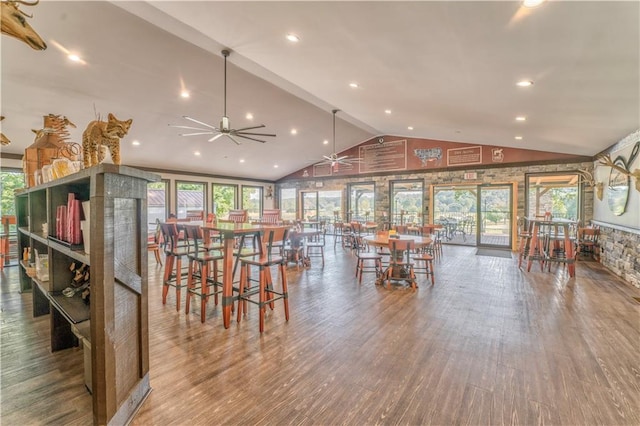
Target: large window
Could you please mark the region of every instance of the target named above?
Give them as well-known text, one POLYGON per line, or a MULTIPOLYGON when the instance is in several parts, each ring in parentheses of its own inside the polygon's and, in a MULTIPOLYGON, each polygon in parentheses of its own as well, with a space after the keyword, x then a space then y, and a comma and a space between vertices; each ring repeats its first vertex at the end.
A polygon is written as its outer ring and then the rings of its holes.
POLYGON ((205 211, 205 193, 206 183, 192 182, 182 182, 178 181, 176 184, 176 214, 178 218, 187 218, 187 211, 197 211, 195 210, 205 211))
POLYGON ((353 220, 363 222, 374 221, 375 197, 375 187, 374 183, 354 183, 348 185, 348 191, 349 195, 348 202, 348 207, 347 220, 349 221, 353 220))
POLYGON ((242 204, 241 208, 248 211, 248 220, 259 220, 262 215, 263 206, 262 205, 263 197, 262 195, 263 191, 263 187, 257 186, 242 186, 242 204))
POLYGON ((570 173, 540 173, 536 174, 526 174, 526 217, 543 216, 546 212, 550 212, 554 218, 561 218, 577 220, 581 217, 579 182, 579 175, 570 173))
POLYGON ((302 220, 306 220, 332 222, 342 203, 342 191, 336 190, 331 190, 329 191, 319 191, 305 192, 302 194, 303 204, 302 220))
POLYGON ((168 189, 169 181, 164 180, 160 182, 151 182, 147 184, 147 201, 148 223, 153 225, 158 220, 164 222, 168 216, 169 202, 169 198, 168 189))
POLYGON ((6 170, 0 172, 1 194, 1 215, 15 215, 15 205, 14 192, 18 189, 24 188, 25 184, 24 179, 24 173, 20 171, 6 170))
POLYGON ((297 209, 296 202, 296 190, 297 189, 293 188, 280 189, 280 201, 279 206, 281 210, 281 216, 283 220, 290 220, 292 221, 296 219, 296 213, 297 209))
POLYGON ((423 188, 424 184, 422 180, 406 180, 404 181, 391 181, 390 195, 391 199, 391 215, 393 224, 398 224, 402 225, 409 224, 414 224, 423 225, 423 220, 422 214, 423 212, 423 198, 424 200, 423 188))
POLYGON ((211 211, 215 213, 218 218, 223 218, 228 216, 229 211, 237 208, 237 193, 238 189, 237 185, 223 184, 212 184, 212 209, 211 211))

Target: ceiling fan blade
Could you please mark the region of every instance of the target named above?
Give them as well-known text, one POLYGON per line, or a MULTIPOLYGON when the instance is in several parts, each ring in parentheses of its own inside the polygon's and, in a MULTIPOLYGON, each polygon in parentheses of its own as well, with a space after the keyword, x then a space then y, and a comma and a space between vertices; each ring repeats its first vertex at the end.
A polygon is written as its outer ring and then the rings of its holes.
POLYGON ((329 156, 323 155, 323 156, 325 160, 325 161, 329 161, 329 162, 333 161, 331 157, 329 156))
POLYGON ((216 135, 209 139, 208 142, 212 142, 221 137, 222 135, 223 137, 223 133, 220 133, 216 135))
POLYGON ((219 129, 214 126, 208 124, 195 119, 188 116, 183 116, 183 118, 204 126, 208 128, 215 129, 213 130, 219 131, 219 129))
POLYGON ((262 140, 247 136, 242 135, 244 134, 239 134, 235 133, 232 135, 236 136, 251 140, 256 141, 262 143, 266 143, 266 141, 262 140))
POLYGON ((249 127, 241 128, 236 130, 236 132, 238 132, 242 131, 255 129, 267 127, 263 124, 261 124, 261 125, 249 127))
POLYGON ((208 129, 199 128, 188 126, 176 125, 170 124, 167 126, 174 128, 187 129, 192 130, 196 130, 207 131, 208 129))
POLYGON ((234 142, 238 145, 241 145, 241 143, 233 137, 233 135, 229 133, 225 133, 226 135, 227 136, 234 142))
POLYGON ((261 136, 272 137, 276 137, 276 135, 274 134, 255 133, 250 132, 238 131, 233 131, 232 133, 235 135, 244 135, 261 136))
POLYGON ((204 132, 200 132, 186 133, 182 133, 178 135, 180 136, 189 136, 204 135, 208 135, 212 134, 212 131, 206 131, 204 132))
POLYGON ((336 160, 340 161, 348 158, 348 155, 344 155, 346 156, 337 157, 336 160))

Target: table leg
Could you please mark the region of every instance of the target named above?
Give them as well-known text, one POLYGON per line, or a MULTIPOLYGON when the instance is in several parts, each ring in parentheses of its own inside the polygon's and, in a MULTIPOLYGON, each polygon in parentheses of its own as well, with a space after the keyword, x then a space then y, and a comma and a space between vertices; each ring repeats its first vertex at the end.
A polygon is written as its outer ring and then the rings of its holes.
POLYGON ((233 294, 233 284, 234 254, 233 256, 234 248, 234 238, 224 238, 224 253, 223 282, 222 301, 223 321, 224 327, 228 328, 230 324, 231 310, 234 301, 233 294))

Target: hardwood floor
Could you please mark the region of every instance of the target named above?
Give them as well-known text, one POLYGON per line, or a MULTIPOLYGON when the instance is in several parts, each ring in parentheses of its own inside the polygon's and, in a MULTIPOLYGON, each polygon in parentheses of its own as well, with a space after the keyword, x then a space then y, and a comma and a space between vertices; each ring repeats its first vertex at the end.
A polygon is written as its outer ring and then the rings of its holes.
MULTIPOLYGON (((400 288, 389 290, 374 285, 374 275, 365 275, 360 286, 355 277, 355 256, 328 240, 324 270, 318 261, 308 269, 288 268, 291 319, 286 323, 281 303, 267 316, 264 335, 259 334, 257 309, 250 305, 248 317, 224 330, 219 309, 210 304, 206 324, 200 324, 198 302, 190 315, 176 311, 172 291, 166 306, 161 305, 161 268, 150 258, 150 341, 152 393, 134 419, 134 425, 225 424, 503 424, 640 425, 640 304, 633 299, 640 291, 622 282, 595 262, 579 262, 574 280, 561 268, 542 273, 536 264, 529 273, 517 269, 517 260, 475 255, 476 247, 444 246, 444 257, 436 261, 436 286, 432 286, 420 275, 418 291, 400 288)), ((16 268, 7 268, 2 276, 1 424, 91 424, 91 399, 82 382, 82 353, 79 348, 49 353, 49 317, 31 318, 31 295, 17 293, 16 268)))

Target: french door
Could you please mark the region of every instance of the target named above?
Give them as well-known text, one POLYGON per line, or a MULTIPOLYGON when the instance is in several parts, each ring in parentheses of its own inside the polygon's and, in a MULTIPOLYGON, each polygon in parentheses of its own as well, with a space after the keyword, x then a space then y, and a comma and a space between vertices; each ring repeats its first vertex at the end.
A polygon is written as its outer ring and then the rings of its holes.
POLYGON ((513 219, 512 209, 513 187, 511 184, 484 184, 478 186, 477 199, 477 221, 478 225, 476 235, 478 247, 510 248, 512 239, 513 219))

